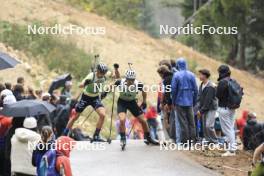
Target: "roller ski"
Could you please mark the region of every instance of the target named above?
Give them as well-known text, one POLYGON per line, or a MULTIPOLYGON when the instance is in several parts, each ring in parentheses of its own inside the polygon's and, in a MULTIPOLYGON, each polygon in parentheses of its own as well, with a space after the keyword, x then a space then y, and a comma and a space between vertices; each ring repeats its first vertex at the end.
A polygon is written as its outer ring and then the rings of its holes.
POLYGON ((124 151, 126 147, 126 136, 121 134, 120 144, 122 152, 123 151, 124 151))
POLYGON ((102 142, 105 143, 103 142, 108 142, 108 141, 100 137, 100 135, 94 135, 92 139, 91 138, 90 143, 96 143, 94 142, 98 143, 102 142))

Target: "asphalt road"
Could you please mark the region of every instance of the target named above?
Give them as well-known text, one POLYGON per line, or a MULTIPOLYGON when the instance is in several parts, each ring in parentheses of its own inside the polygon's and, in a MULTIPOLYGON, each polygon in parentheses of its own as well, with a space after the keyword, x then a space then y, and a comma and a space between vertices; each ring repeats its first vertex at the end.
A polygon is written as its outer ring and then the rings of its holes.
POLYGON ((73 171, 73 176, 144 176, 213 176, 217 174, 206 168, 191 160, 187 157, 180 151, 174 151, 170 150, 168 151, 160 150, 160 147, 154 146, 147 146, 141 141, 136 141, 130 140, 125 151, 121 151, 119 141, 112 141, 112 144, 91 144, 88 142, 79 142, 71 154, 71 163, 73 171))

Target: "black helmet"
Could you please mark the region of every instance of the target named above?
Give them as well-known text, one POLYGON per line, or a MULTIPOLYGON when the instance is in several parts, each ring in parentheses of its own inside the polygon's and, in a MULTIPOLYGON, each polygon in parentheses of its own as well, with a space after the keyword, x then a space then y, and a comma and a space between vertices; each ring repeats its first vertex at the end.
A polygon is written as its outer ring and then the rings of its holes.
POLYGON ((105 74, 106 72, 107 74, 108 69, 106 65, 102 63, 101 63, 97 65, 97 70, 100 72, 105 74))

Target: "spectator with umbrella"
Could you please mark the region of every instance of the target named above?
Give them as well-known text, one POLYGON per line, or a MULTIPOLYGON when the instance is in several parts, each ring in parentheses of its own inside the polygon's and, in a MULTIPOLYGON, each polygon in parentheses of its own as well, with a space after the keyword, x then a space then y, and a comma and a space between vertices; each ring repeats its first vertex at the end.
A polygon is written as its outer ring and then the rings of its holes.
MULTIPOLYGON (((62 75, 58 77, 54 80, 53 79, 51 86, 50 84, 49 91, 47 91, 51 94, 53 94, 53 91, 59 88, 64 87, 65 87, 67 81, 71 81, 72 79, 72 78, 71 74, 66 74, 62 75)), ((68 82, 67 84, 69 84, 68 82)), ((69 86, 70 88, 70 85, 69 86)))

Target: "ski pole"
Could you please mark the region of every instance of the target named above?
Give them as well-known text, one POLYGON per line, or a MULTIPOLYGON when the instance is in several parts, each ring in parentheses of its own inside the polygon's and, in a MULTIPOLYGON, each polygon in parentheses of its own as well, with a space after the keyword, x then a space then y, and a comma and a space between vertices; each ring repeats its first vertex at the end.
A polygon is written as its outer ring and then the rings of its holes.
POLYGON ((82 123, 81 126, 83 126, 83 125, 89 118, 94 111, 95 110, 92 110, 85 119, 82 123))
POLYGON ((130 62, 128 62, 129 69, 132 70, 132 65, 134 65, 130 62))
POLYGON ((111 116, 110 127, 110 131, 109 136, 107 140, 110 145, 111 141, 112 129, 113 115, 114 111, 115 95, 115 89, 114 87, 113 98, 112 103, 111 116))

